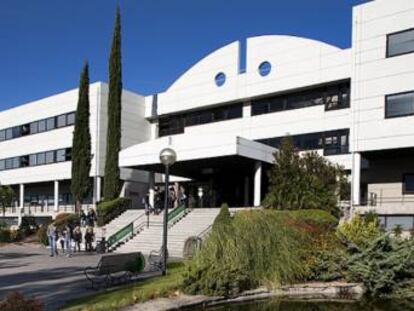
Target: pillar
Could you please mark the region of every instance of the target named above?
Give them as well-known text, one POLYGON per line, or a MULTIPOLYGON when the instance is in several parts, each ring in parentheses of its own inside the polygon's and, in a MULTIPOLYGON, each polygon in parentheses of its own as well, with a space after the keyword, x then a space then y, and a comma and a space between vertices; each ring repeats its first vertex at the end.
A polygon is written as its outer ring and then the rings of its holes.
POLYGON ((149 175, 149 203, 152 208, 154 208, 155 200, 155 174, 154 172, 150 172, 149 175))
POLYGON ((244 205, 245 207, 249 206, 249 178, 250 177, 246 176, 244 182, 244 205))
POLYGON ((100 176, 96 176, 95 178, 96 182, 95 195, 94 195, 96 202, 100 202, 101 201, 102 185, 102 178, 100 176))
POLYGON ((258 207, 261 203, 261 187, 262 167, 262 163, 259 161, 258 160, 255 164, 254 181, 254 206, 258 207))
POLYGON ((359 153, 353 153, 352 160, 352 193, 351 198, 352 196, 352 205, 360 205, 360 188, 361 168, 361 154, 359 153))
POLYGON ((18 226, 20 226, 22 221, 22 213, 24 213, 24 184, 20 184, 19 189, 19 199, 18 216, 18 226))
POLYGON ((56 180, 54 182, 54 211, 56 214, 59 210, 59 182, 60 181, 56 180))

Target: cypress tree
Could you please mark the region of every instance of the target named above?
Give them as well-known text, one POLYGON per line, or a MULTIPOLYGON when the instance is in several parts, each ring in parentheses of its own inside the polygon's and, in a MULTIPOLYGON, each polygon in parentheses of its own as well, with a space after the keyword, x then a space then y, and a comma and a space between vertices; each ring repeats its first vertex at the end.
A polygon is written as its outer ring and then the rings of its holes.
POLYGON ((122 86, 122 75, 121 52, 121 23, 120 10, 118 6, 113 36, 112 47, 109 62, 109 83, 108 106, 108 115, 107 138, 105 170, 104 185, 104 196, 105 200, 111 200, 119 196, 120 188, 120 170, 118 164, 119 152, 121 148, 121 108, 122 86))
POLYGON ((72 168, 71 191, 75 201, 75 208, 76 212, 80 211, 82 199, 87 195, 90 185, 90 181, 89 177, 91 165, 91 139, 89 125, 89 118, 90 114, 89 109, 89 70, 88 63, 86 63, 83 68, 80 80, 79 92, 74 129, 72 149, 72 168))

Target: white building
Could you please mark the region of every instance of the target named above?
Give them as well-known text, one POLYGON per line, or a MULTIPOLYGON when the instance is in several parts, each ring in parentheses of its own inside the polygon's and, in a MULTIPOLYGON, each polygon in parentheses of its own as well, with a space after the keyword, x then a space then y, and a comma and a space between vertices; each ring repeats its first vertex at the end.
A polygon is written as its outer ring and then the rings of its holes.
MULTIPOLYGON (((22 215, 53 216, 60 211, 73 211, 73 201, 70 192, 71 166, 71 151, 75 114, 79 91, 75 89, 13 108, 0 113, 0 184, 5 185, 12 185, 17 197, 16 205, 7 210, 6 215, 11 216, 22 215)), ((99 82, 90 85, 90 128, 92 144, 91 182, 92 188, 88 199, 84 202, 86 206, 93 206, 96 202, 101 200, 102 186, 102 179, 104 175, 107 128, 107 106, 108 88, 107 84, 99 82)), ((124 90, 122 101, 123 108, 122 115, 122 143, 123 148, 145 141, 150 137, 149 129, 143 117, 144 113, 144 98, 131 92, 124 90)), ((136 199, 146 191, 148 177, 147 173, 125 168, 121 170, 121 177, 124 182, 123 193, 136 199)))
MULTIPOLYGON (((353 13, 352 46, 346 50, 321 42, 300 37, 277 35, 248 38, 245 49, 238 41, 222 47, 199 61, 174 82, 165 92, 145 97, 125 92, 124 111, 123 149, 120 154, 120 165, 124 172, 136 172, 133 178, 127 177, 123 179, 137 181, 140 189, 130 193, 143 194, 145 183, 149 182, 153 201, 154 173, 163 173, 163 168, 159 163, 159 151, 169 145, 178 153, 178 161, 172 168, 172 174, 187 179, 183 184, 188 196, 196 206, 219 206, 223 201, 233 206, 259 206, 267 187, 266 171, 273 161, 273 153, 279 145, 282 137, 293 136, 296 146, 302 150, 316 150, 350 172, 352 181, 352 203, 355 210, 366 211, 375 208, 388 228, 400 223, 406 228, 412 227, 414 220, 414 106, 414 2, 405 0, 377 0, 355 7, 353 13)), ((32 184, 45 183, 54 197, 67 192, 64 181, 70 179, 70 161, 44 166, 29 167, 0 171, 0 183, 12 184, 28 193, 32 184)), ((0 113, 0 128, 8 128, 74 111, 77 93, 73 91, 0 113)), ((70 148, 72 127, 68 126, 52 131, 2 142, 0 130, 0 160, 27 155, 45 151, 70 148)), ((106 84, 96 84, 91 87, 91 125, 94 159, 90 176, 95 179, 94 199, 99 201, 100 178, 103 174, 105 123, 106 84)))

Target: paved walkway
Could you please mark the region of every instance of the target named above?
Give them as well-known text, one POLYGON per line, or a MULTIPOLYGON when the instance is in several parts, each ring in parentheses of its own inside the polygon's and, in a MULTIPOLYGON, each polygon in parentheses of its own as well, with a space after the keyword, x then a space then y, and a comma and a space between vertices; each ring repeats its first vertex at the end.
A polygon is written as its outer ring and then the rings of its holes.
POLYGON ((8 246, 0 247, 0 298, 5 296, 9 291, 19 291, 23 293, 43 300, 47 311, 59 310, 59 307, 69 300, 97 292, 88 288, 88 283, 85 278, 83 272, 84 267, 89 266, 96 266, 100 256, 95 254, 75 253, 71 259, 64 256, 50 257, 48 249, 34 244, 28 244, 20 245, 14 244, 8 246))

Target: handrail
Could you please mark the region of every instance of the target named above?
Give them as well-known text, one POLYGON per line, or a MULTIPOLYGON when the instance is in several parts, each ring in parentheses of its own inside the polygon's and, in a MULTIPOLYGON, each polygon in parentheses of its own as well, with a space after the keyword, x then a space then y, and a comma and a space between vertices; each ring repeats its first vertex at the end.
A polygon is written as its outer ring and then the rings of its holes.
POLYGON ((142 227, 145 223, 145 221, 140 222, 138 225, 134 225, 135 222, 141 218, 142 218, 146 215, 142 214, 136 218, 125 226, 113 234, 108 238, 108 246, 111 247, 117 244, 123 240, 132 236, 135 232, 136 234, 137 230, 142 228, 142 227))
POLYGON ((170 212, 168 214, 168 222, 170 222, 179 216, 180 216, 186 212, 186 208, 187 209, 185 204, 182 204, 174 209, 170 212))
POLYGON ((214 225, 210 225, 201 232, 197 235, 197 238, 201 238, 199 239, 204 240, 207 235, 209 235, 212 229, 212 226, 214 225))

